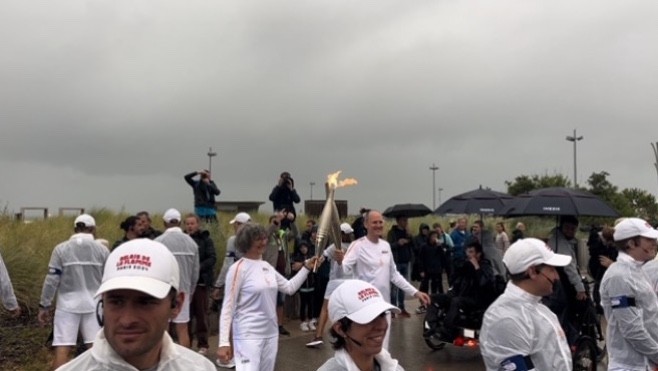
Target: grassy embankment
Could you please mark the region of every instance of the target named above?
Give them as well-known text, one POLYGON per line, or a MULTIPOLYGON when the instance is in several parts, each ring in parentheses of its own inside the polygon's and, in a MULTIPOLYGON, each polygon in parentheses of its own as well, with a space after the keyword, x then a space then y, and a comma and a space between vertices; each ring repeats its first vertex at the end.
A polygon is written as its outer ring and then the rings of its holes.
MULTIPOLYGON (((73 217, 57 217, 25 223, 13 220, 9 215, 0 216, 0 251, 10 274, 17 298, 22 308, 23 313, 19 319, 11 319, 0 304, 0 369, 5 370, 46 370, 50 361, 50 352, 44 345, 51 327, 42 328, 37 324, 36 317, 43 282, 52 250, 56 244, 69 238, 72 233, 73 217)), ((108 240, 111 244, 123 235, 118 226, 127 215, 114 213, 104 210, 94 210, 90 213, 95 217, 98 225, 97 236, 108 240)), ((224 256, 226 238, 233 233, 228 223, 232 215, 222 213, 219 225, 210 228, 212 238, 215 242, 218 257, 224 256)), ((555 223, 545 219, 528 226, 529 235, 544 237, 555 223)), ((437 221, 446 227, 449 219, 429 216, 424 218, 415 218, 410 220, 410 229, 415 235, 421 222, 430 224, 437 221)), ((251 215, 257 222, 267 223, 268 214, 251 215)), ((153 224, 156 229, 162 229, 161 217, 156 215, 153 224)), ((486 218, 485 222, 490 230, 493 230, 494 218, 486 218)), ((302 216, 297 222, 299 227, 303 228, 306 218, 302 216)), ((515 222, 507 219, 508 231, 513 228, 515 222)), ((390 226, 392 221, 387 221, 386 231, 390 226)), ((218 258, 217 267, 222 263, 218 258)))

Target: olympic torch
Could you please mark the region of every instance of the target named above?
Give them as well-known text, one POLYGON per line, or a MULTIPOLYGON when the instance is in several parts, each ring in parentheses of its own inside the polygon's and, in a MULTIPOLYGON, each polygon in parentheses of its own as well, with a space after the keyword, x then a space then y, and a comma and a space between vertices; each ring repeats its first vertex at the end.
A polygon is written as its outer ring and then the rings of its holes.
MULTIPOLYGON (((333 242, 338 250, 341 248, 341 237, 339 213, 335 203, 335 190, 338 188, 357 184, 357 180, 350 178, 340 181, 339 182, 338 177, 341 171, 328 175, 326 184, 327 188, 327 192, 326 201, 320 216, 315 244, 316 244, 316 257, 320 258, 330 238, 333 242)), ((316 264, 313 271, 317 271, 317 259, 316 264)))

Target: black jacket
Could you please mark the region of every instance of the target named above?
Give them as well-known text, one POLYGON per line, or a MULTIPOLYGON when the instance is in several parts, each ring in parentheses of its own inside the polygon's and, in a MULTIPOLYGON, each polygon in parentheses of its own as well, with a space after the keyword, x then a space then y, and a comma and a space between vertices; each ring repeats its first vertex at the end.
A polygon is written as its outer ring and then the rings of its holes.
POLYGON ((185 181, 193 188, 194 198, 194 207, 202 207, 215 208, 215 196, 219 196, 220 191, 212 179, 208 184, 200 180, 196 180, 192 179, 197 175, 197 172, 193 172, 184 176, 185 181))
POLYGON ((198 285, 213 286, 214 266, 216 262, 216 253, 213 242, 208 231, 201 230, 189 235, 194 239, 198 246, 199 250, 200 268, 198 285))
POLYGON ((425 244, 420 248, 419 259, 418 258, 419 263, 420 271, 426 274, 438 274, 442 273, 442 265, 445 260, 445 251, 443 245, 435 245, 425 244))
POLYGON ((454 296, 474 298, 481 307, 485 308, 495 300, 496 295, 494 271, 489 260, 484 258, 479 261, 480 269, 476 270, 472 264, 467 259, 464 265, 456 270, 452 290, 454 296))
POLYGON ((301 200, 295 189, 290 189, 284 185, 280 186, 276 185, 269 196, 269 200, 273 202, 273 209, 276 211, 285 209, 294 212, 295 210, 293 203, 299 203, 301 200))
POLYGON ((396 264, 404 263, 408 263, 412 260, 413 248, 413 238, 409 232, 403 229, 401 229, 395 224, 388 233, 387 238, 392 250, 394 260, 396 264), (410 240, 407 244, 403 245, 398 245, 398 240, 402 238, 410 240))

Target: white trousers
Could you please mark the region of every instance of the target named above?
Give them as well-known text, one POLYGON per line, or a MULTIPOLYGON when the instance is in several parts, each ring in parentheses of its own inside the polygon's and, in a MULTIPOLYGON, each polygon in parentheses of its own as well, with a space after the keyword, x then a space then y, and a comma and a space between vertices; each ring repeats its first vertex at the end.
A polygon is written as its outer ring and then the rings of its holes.
POLYGON ((236 371, 274 371, 275 367, 276 358, 278 350, 278 335, 272 338, 251 340, 237 339, 233 339, 234 353, 234 359, 236 366, 236 371))

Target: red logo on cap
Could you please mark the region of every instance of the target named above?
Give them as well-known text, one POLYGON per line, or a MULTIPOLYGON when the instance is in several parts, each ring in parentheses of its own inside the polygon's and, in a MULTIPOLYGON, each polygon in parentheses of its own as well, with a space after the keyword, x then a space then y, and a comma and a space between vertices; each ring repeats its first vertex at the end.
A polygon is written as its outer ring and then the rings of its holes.
POLYGON ((151 261, 150 256, 143 255, 139 254, 128 254, 120 257, 116 265, 117 271, 122 270, 130 269, 143 270, 148 270, 151 266, 151 261))
POLYGON ((373 288, 367 288, 358 292, 358 299, 361 301, 366 301, 372 298, 379 297, 379 294, 377 290, 373 288))

